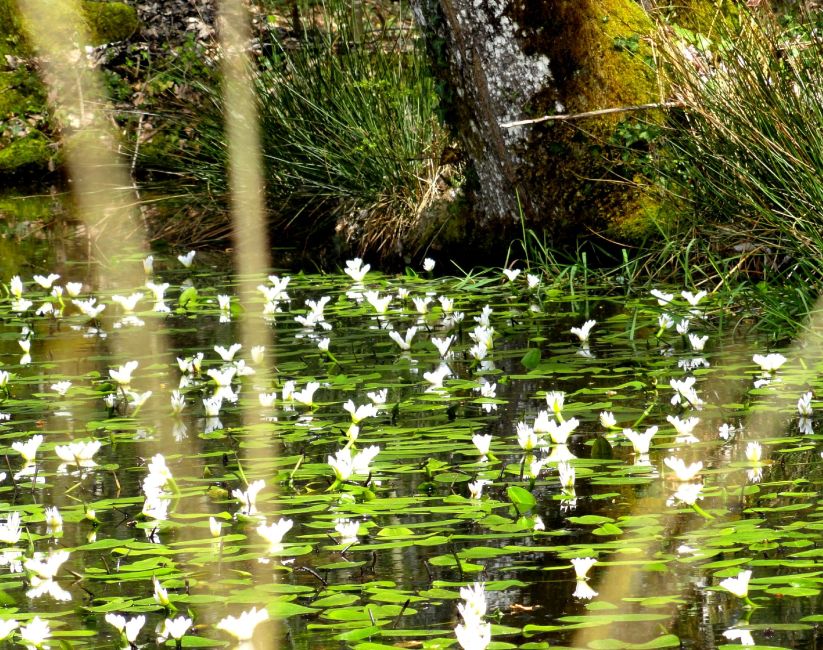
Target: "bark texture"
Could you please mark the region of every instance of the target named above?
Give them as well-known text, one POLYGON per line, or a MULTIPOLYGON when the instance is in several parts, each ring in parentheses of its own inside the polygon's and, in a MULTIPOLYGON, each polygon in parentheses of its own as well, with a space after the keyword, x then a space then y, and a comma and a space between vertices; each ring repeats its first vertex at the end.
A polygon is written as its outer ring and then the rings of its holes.
POLYGON ((553 122, 503 129, 506 122, 548 114, 585 111, 658 100, 646 39, 653 27, 640 5, 631 0, 413 0, 415 15, 423 31, 436 74, 445 90, 442 99, 447 121, 454 127, 474 171, 475 227, 490 233, 518 232, 521 209, 527 222, 562 238, 585 229, 614 233, 647 217, 649 206, 629 183, 602 182, 620 180, 615 174, 615 151, 610 148, 619 122, 638 117, 608 116, 577 123, 553 122))

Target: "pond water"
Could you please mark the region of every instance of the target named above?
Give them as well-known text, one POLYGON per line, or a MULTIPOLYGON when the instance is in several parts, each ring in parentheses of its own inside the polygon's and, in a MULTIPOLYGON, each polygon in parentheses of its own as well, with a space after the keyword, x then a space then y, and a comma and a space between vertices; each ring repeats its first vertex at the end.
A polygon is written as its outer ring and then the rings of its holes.
POLYGON ((7 235, 0 319, 0 439, 5 458, 2 519, 22 522, 0 525, 1 617, 27 624, 35 615, 48 621, 53 645, 123 647, 124 641, 106 615, 146 616, 135 643, 153 645, 166 617, 192 617, 183 647, 234 646, 220 620, 257 607, 269 615, 257 628, 256 647, 331 648, 459 648, 456 631, 467 584, 484 584, 486 609, 475 630, 491 629, 491 648, 704 648, 753 642, 762 647, 811 647, 818 637, 823 519, 819 492, 821 438, 814 415, 798 413, 801 395, 820 392, 821 361, 810 347, 768 351, 759 340, 727 325, 731 310, 710 294, 693 307, 676 287, 661 298, 616 287, 587 287, 544 275, 505 277, 498 271, 460 277, 438 277, 421 270, 394 277, 370 270, 359 283, 346 274, 316 275, 274 270, 253 280, 261 289, 240 295, 227 256, 197 253, 188 268, 173 255, 156 255, 145 282, 170 284, 160 300, 148 286, 107 287, 83 258, 85 247, 60 233, 46 232, 20 246, 7 235), (776 370, 761 370, 752 355, 783 351, 788 360, 776 370), (678 480, 670 457, 701 465, 688 480, 678 480), (637 452, 628 429, 653 434, 648 453, 637 452), (580 557, 596 561, 579 580, 571 561, 580 557), (229 356, 230 347, 256 328, 258 337, 229 356), (62 294, 32 279, 54 273, 62 294), (286 519, 281 540, 260 527, 286 519), (489 451, 481 454, 472 437, 489 435, 489 451), (752 572, 748 587, 734 583, 744 570, 752 572), (79 440, 95 444, 89 450, 65 447, 79 440), (591 331, 570 332, 592 319, 591 331), (168 594, 158 602, 155 580, 168 594), (439 351, 432 339, 452 339, 439 351))

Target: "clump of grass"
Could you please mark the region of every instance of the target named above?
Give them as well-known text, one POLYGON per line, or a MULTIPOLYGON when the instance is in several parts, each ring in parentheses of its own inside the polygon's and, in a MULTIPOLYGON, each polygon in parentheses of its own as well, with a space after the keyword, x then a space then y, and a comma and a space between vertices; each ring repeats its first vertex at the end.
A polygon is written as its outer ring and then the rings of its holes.
MULTIPOLYGON (((373 21, 366 6, 334 0, 305 11, 296 22, 297 33, 262 43, 257 82, 267 198, 272 228, 281 243, 284 232, 290 241, 325 239, 334 231, 356 250, 396 254, 401 241, 410 241, 417 222, 434 196, 446 134, 437 117, 437 99, 433 80, 426 65, 425 54, 409 19, 399 9, 393 20, 373 21)), ((199 194, 206 190, 212 198, 226 196, 226 151, 220 116, 225 109, 218 92, 211 91, 215 113, 203 121, 199 149, 184 165, 199 194)))
POLYGON ((741 257, 740 270, 755 270, 759 278, 785 281, 794 277, 805 283, 818 283, 823 277, 823 136, 820 126, 823 122, 823 34, 808 20, 790 23, 763 12, 741 13, 740 22, 717 21, 714 33, 704 36, 668 30, 663 40, 664 67, 673 96, 684 104, 683 110, 670 113, 668 143, 674 161, 664 171, 674 191, 686 200, 701 223, 704 239, 713 239, 717 248, 741 257))

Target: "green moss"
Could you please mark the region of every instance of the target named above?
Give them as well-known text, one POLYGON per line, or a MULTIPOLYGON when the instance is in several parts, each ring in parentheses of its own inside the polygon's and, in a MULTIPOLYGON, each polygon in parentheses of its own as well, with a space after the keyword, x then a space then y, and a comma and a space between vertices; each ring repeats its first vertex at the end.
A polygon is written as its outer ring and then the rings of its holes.
POLYGON ((33 131, 26 136, 14 140, 9 144, 0 149, 0 174, 21 173, 29 173, 41 169, 47 168, 54 153, 47 138, 38 131, 33 131))
POLYGON ((718 21, 727 20, 735 21, 739 16, 740 11, 737 5, 731 0, 681 0, 666 12, 666 19, 688 29, 708 36, 716 29, 718 21))
MULTIPOLYGON (((539 49, 549 56, 557 91, 548 91, 532 106, 534 114, 553 113, 555 104, 561 103, 569 114, 600 109, 638 105, 657 101, 659 93, 650 42, 655 29, 651 19, 634 0, 545 0, 542 16, 522 16, 527 22, 548 25, 539 49)), ((611 237, 641 237, 654 228, 652 200, 642 195, 637 186, 624 181, 636 176, 638 163, 648 152, 649 141, 627 143, 624 134, 635 130, 632 123, 642 120, 660 121, 662 116, 653 112, 622 113, 572 122, 549 122, 535 132, 545 151, 545 158, 536 165, 538 181, 531 184, 536 187, 546 187, 558 209, 545 226, 556 235, 579 233, 586 230, 603 233, 611 237)))
POLYGON ((90 37, 93 44, 100 44, 128 39, 137 30, 138 24, 137 14, 135 9, 121 2, 93 2, 85 1, 82 6, 89 28, 90 37))
MULTIPOLYGON (((91 44, 99 44, 127 39, 135 32, 138 26, 136 10, 122 2, 97 2, 89 0, 82 0, 83 17, 88 31, 91 44)), ((13 0, 0 0, 0 55, 10 54, 24 57, 32 53, 26 42, 20 14, 13 0)), ((63 16, 51 16, 51 21, 64 22, 63 16)), ((56 11, 60 8, 56 5, 50 5, 50 11, 56 11)))
POLYGON ((27 113, 43 113, 46 109, 46 94, 44 86, 36 74, 24 68, 20 68, 14 71, 0 72, 0 121, 12 115, 23 115, 27 113))

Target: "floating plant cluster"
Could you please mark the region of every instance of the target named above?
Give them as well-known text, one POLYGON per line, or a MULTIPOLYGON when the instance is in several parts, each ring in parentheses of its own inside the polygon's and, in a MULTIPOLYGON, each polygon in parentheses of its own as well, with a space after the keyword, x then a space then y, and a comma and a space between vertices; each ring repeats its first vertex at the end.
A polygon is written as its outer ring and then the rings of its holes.
MULTIPOLYGON (((813 460, 820 459, 814 416, 819 360, 722 350, 724 335, 717 327, 719 307, 705 291, 663 292, 615 302, 606 295, 571 296, 552 278, 514 268, 476 278, 384 277, 358 259, 347 261, 344 278, 268 275, 251 295, 233 296, 231 283, 195 266, 192 251, 161 272, 152 256, 143 261, 146 284, 128 295, 106 294, 56 274, 9 278, 1 312, 0 421, 9 472, 0 483, 6 506, 0 537, 9 604, 0 609, 0 636, 34 648, 91 635, 105 621, 116 647, 137 647, 153 638, 179 647, 249 641, 268 618, 306 617, 310 633, 374 649, 404 636, 433 648, 456 644, 468 650, 564 641, 582 627, 650 623, 656 635, 661 616, 646 609, 681 602, 675 595, 647 607, 637 594, 598 603, 597 576, 620 566, 671 573, 675 583, 696 585, 707 606, 731 595, 741 602, 722 637, 748 645, 759 627, 748 620, 772 598, 816 598, 820 592, 815 550, 822 537, 785 517, 814 506, 813 460), (532 601, 529 589, 546 570, 566 572, 558 601, 579 617, 532 601), (382 554, 415 550, 417 565, 381 575, 382 554), (269 340, 236 340, 243 318, 264 323, 269 340), (401 625, 427 608, 439 612, 438 631, 401 625), (128 348, 132 333, 149 330, 159 352, 128 348), (72 611, 101 617, 88 627, 71 629, 72 611), (631 509, 641 497, 656 502, 657 511, 631 509), (795 548, 782 565, 768 552, 795 548), (793 476, 783 458, 807 469, 793 476)), ((667 629, 643 647, 673 647, 681 642, 667 629)))

